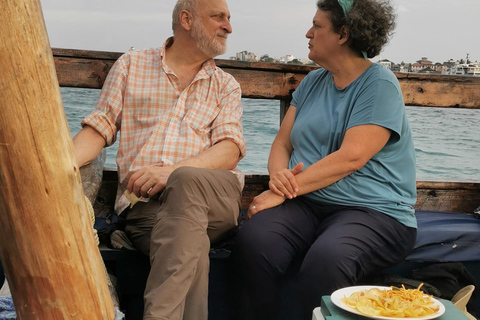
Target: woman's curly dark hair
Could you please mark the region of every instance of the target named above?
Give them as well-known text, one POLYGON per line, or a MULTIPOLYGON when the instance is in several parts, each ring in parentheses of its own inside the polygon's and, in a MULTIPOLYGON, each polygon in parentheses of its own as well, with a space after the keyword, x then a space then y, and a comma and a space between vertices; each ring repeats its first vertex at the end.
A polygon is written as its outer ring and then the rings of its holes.
POLYGON ((349 44, 351 48, 359 53, 363 51, 367 53, 367 58, 372 58, 378 55, 391 36, 395 27, 395 16, 393 8, 387 0, 355 0, 352 6, 346 15, 337 0, 318 0, 317 7, 322 11, 330 13, 330 19, 332 23, 334 32, 339 33, 343 26, 347 27, 349 31, 350 42, 349 44))

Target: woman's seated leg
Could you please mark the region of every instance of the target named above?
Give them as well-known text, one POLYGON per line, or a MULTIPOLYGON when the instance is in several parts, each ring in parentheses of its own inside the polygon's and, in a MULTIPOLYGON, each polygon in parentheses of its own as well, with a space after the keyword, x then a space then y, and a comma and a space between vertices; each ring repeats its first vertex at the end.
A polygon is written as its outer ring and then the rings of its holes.
POLYGON ((322 295, 329 295, 337 289, 344 287, 355 285, 358 280, 365 276, 382 270, 403 260, 413 248, 416 236, 416 229, 406 227, 394 219, 382 213, 370 209, 355 207, 348 207, 332 213, 325 218, 319 227, 319 236, 308 251, 304 259, 298 278, 305 313, 311 319, 312 310, 320 304, 322 295))
POLYGON ((254 216, 239 229, 236 246, 232 253, 241 276, 241 284, 244 290, 244 303, 246 307, 245 314, 245 319, 260 319, 265 320, 274 319, 278 308, 278 294, 282 278, 286 273, 293 259, 304 254, 316 238, 316 226, 318 222, 307 203, 298 198, 293 200, 288 200, 280 206, 260 212, 254 216))

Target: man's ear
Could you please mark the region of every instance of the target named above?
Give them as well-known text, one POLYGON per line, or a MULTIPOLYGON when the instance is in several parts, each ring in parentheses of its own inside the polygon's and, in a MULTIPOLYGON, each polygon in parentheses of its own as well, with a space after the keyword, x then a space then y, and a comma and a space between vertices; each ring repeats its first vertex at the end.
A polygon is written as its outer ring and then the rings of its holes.
POLYGON ((184 29, 188 31, 190 30, 193 23, 193 17, 192 13, 187 10, 182 10, 180 13, 179 17, 180 23, 184 29))

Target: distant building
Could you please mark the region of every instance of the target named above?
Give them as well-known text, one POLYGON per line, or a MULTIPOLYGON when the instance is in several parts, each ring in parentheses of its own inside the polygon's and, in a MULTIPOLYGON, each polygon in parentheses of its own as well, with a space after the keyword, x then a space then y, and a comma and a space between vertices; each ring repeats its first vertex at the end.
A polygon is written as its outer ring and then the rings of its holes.
POLYGON ((391 71, 394 72, 400 72, 400 65, 398 64, 392 64, 391 71))
POLYGON ((236 53, 236 60, 243 61, 247 61, 252 62, 250 61, 256 62, 259 60, 258 56, 257 56, 253 53, 245 51, 241 51, 243 52, 236 53))
MULTIPOLYGON (((469 54, 467 58, 456 61, 452 59, 442 63, 436 62, 435 64, 426 57, 423 57, 414 63, 401 62, 399 65, 387 59, 382 59, 379 55, 379 59, 376 63, 380 64, 391 70, 392 72, 401 73, 414 73, 437 74, 480 76, 480 63, 469 60, 469 54)), ((294 56, 289 54, 277 59, 271 57, 267 54, 262 55, 260 58, 253 53, 247 51, 244 51, 236 53, 235 57, 229 58, 233 60, 252 62, 253 61, 257 62, 258 61, 272 63, 299 64, 317 66, 314 62, 308 59, 298 59, 294 56)), ((134 50, 133 46, 131 49, 134 50)))
POLYGON ((411 72, 417 73, 418 72, 422 69, 423 69, 423 68, 422 64, 421 64, 417 62, 418 63, 413 63, 411 66, 411 72))
POLYGON ((433 68, 431 67, 426 67, 417 72, 419 73, 426 74, 437 74, 440 73, 433 68))
POLYGON ((436 72, 441 73, 442 73, 442 74, 446 72, 447 69, 448 71, 448 65, 444 63, 437 63, 439 62, 435 63, 434 68, 436 72))
POLYGON ((405 73, 412 72, 412 64, 410 63, 406 63, 402 62, 399 67, 399 72, 401 72, 405 73))
POLYGON ((312 61, 308 59, 301 59, 299 60, 302 64, 307 65, 312 63, 312 61))
POLYGON ((428 57, 422 57, 421 60, 420 60, 416 62, 422 66, 422 70, 424 68, 428 68, 428 67, 432 68, 433 67, 433 63, 426 58, 428 57))
POLYGON ((295 58, 293 55, 287 55, 282 57, 281 57, 277 60, 281 63, 287 63, 292 61, 296 59, 295 58))
POLYGON ((394 64, 394 63, 389 60, 385 59, 382 59, 377 62, 377 63, 382 65, 387 68, 391 70, 394 64))

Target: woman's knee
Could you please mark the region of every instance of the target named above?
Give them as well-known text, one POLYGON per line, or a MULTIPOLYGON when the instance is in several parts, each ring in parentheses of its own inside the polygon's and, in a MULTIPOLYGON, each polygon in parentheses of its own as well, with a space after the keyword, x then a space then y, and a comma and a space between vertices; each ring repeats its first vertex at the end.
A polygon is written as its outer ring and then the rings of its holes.
POLYGON ((246 254, 250 256, 253 254, 264 251, 263 247, 267 245, 268 239, 265 235, 261 233, 260 226, 249 222, 244 224, 240 227, 236 236, 236 241, 237 247, 240 252, 246 252, 246 254))
POLYGON ((339 285, 343 286, 356 284, 360 267, 357 260, 347 252, 335 247, 329 248, 323 248, 315 250, 310 249, 305 257, 298 275, 298 281, 305 287, 310 287, 315 283, 321 294, 329 294, 339 285))
POLYGON ((254 220, 240 227, 237 235, 236 248, 238 256, 242 259, 242 263, 248 268, 260 268, 265 271, 271 276, 275 277, 277 275, 286 273, 288 267, 293 257, 290 251, 282 243, 283 236, 275 233, 266 231, 261 224, 256 224, 254 220))

